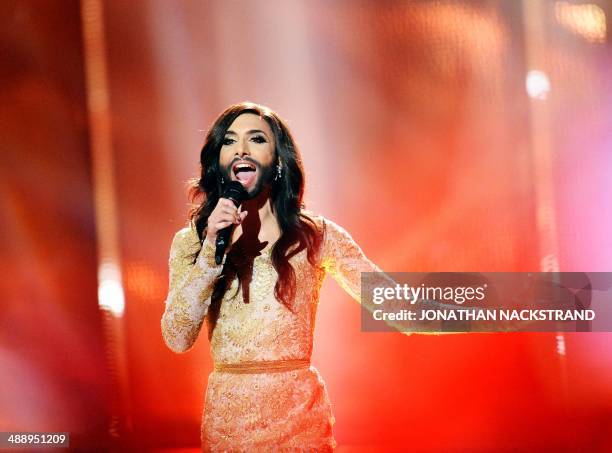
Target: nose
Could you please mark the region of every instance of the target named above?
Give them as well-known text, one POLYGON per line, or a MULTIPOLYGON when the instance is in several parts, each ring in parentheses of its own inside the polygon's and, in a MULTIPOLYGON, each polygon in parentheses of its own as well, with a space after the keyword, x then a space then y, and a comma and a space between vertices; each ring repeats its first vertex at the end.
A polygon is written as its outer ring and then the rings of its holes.
POLYGON ((243 139, 239 141, 239 145, 236 150, 236 155, 240 157, 242 157, 246 155, 250 155, 249 144, 245 137, 244 139, 243 139))

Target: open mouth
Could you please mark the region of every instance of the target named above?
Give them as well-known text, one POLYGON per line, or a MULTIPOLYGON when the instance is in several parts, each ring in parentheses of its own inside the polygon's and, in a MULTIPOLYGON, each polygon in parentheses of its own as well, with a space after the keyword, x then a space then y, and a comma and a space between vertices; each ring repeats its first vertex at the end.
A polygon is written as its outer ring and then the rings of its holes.
POLYGON ((257 167, 253 164, 249 162, 242 161, 235 163, 232 167, 232 172, 236 179, 244 186, 248 188, 252 185, 255 179, 257 171, 257 167))

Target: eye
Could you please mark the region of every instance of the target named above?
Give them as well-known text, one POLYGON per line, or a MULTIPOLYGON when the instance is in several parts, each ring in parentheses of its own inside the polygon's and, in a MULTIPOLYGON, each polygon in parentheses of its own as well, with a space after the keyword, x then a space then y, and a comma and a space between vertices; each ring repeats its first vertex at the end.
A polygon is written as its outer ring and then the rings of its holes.
POLYGON ((222 145, 227 146, 227 145, 231 145, 231 144, 236 141, 228 137, 225 137, 222 142, 222 145))
POLYGON ((266 143, 267 141, 265 137, 261 135, 256 135, 258 136, 255 136, 251 139, 256 143, 262 144, 260 143, 266 143))

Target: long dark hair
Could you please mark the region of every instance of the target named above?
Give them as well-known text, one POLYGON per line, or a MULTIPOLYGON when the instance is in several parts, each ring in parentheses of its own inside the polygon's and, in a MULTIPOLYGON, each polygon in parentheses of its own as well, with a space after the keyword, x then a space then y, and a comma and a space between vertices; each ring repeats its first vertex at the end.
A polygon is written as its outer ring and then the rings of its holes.
MULTIPOLYGON (((281 171, 282 177, 271 182, 271 203, 279 224, 281 235, 272 248, 272 263, 279 276, 275 286, 273 295, 291 311, 296 289, 296 275, 289 259, 306 248, 308 263, 315 266, 322 239, 321 234, 313 219, 303 212, 304 207, 303 200, 305 180, 301 156, 294 140, 285 122, 273 111, 267 107, 249 102, 233 104, 220 114, 207 133, 200 155, 201 175, 190 182, 189 197, 193 207, 189 213, 201 242, 204 237, 208 218, 218 202, 222 189, 221 174, 219 170, 219 156, 226 132, 237 117, 246 113, 257 114, 269 124, 275 139, 276 164, 282 163, 281 171)), ((226 277, 234 273, 225 273, 216 283, 212 296, 208 320, 210 337, 216 323, 222 299, 231 282, 226 277)), ((194 263, 197 258, 198 252, 194 256, 194 263)), ((225 266, 233 264, 228 263, 229 255, 225 266)))

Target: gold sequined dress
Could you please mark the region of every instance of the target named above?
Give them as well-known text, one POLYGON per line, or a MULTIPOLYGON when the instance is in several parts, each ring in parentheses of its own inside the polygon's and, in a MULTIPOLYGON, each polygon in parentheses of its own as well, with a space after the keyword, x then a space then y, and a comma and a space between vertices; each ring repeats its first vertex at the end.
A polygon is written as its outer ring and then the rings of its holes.
MULTIPOLYGON (((336 444, 332 431, 334 419, 325 385, 317 369, 310 365, 313 343, 313 335, 320 288, 328 272, 353 298, 359 301, 361 272, 376 272, 380 271, 364 254, 348 233, 335 223, 322 217, 313 217, 323 233, 323 242, 317 266, 310 266, 305 250, 289 259, 296 273, 297 288, 293 313, 275 298, 273 289, 278 276, 271 262, 271 247, 267 247, 252 262, 252 277, 248 286, 248 303, 244 303, 243 290, 236 278, 222 300, 210 342, 215 368, 209 376, 201 428, 202 447, 204 451, 258 451, 274 449, 302 449, 331 452, 336 444)), ((194 265, 190 256, 201 247, 196 230, 191 226, 178 231, 172 242, 169 263, 169 291, 161 324, 163 339, 174 352, 185 352, 192 347, 209 312, 214 282, 222 274, 223 266, 214 263, 214 246, 205 241, 194 265)))

